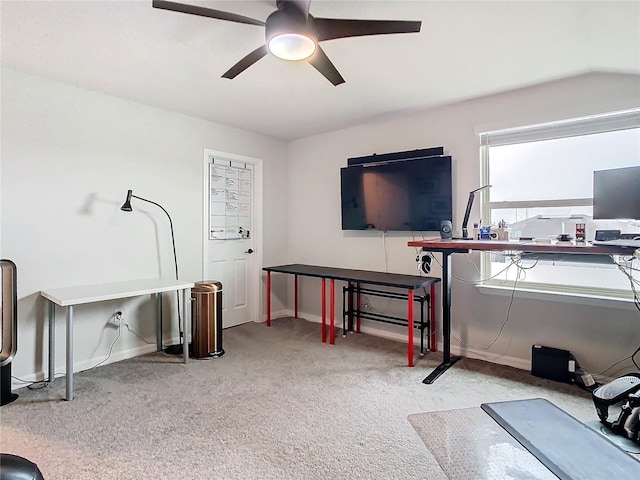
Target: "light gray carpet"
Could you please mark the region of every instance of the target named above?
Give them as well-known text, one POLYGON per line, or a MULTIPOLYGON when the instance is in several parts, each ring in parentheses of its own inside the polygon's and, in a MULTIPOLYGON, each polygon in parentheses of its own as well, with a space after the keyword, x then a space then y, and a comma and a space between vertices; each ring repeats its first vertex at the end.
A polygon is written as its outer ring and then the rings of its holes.
POLYGON ((430 386, 420 382, 441 360, 440 354, 430 354, 417 360, 415 368, 407 368, 405 344, 366 335, 336 336, 336 346, 320 343, 320 325, 300 319, 277 319, 269 329, 265 324, 247 324, 223 331, 225 355, 219 359, 195 360, 184 366, 177 358, 160 353, 142 356, 75 375, 75 401, 64 402, 64 378, 41 390, 18 389, 19 399, 1 409, 0 451, 27 457, 38 464, 47 479, 145 479, 168 478, 191 479, 444 479, 448 478, 407 419, 408 415, 424 412, 479 407, 481 403, 537 397, 546 398, 583 422, 595 419, 595 412, 588 394, 574 387, 532 377, 528 372, 466 359, 459 362, 430 386))

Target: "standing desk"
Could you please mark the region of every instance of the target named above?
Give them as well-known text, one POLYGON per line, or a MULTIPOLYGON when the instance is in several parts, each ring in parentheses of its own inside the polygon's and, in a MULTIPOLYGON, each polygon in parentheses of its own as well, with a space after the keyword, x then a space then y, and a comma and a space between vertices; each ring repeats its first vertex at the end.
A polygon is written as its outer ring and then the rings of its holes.
POLYGON ((195 283, 159 278, 112 283, 59 288, 41 291, 41 295, 49 301, 48 325, 49 333, 49 382, 53 382, 55 377, 55 305, 66 307, 66 400, 71 401, 73 397, 73 311, 75 305, 153 294, 157 294, 157 317, 156 330, 158 351, 162 351, 162 293, 172 291, 182 291, 182 297, 184 321, 184 334, 183 341, 184 363, 188 363, 188 347, 190 304, 187 300, 187 292, 195 283))
MULTIPOLYGON (((351 269, 301 264, 290 264, 263 268, 267 273, 266 295, 267 299, 267 326, 271 325, 271 273, 281 273, 294 275, 294 307, 295 317, 298 318, 298 276, 316 277, 321 279, 322 308, 322 342, 326 342, 327 333, 326 316, 326 280, 330 279, 330 311, 329 344, 335 344, 335 280, 344 281, 351 283, 361 283, 389 287, 407 289, 408 366, 413 368, 414 362, 413 354, 414 302, 414 290, 425 287, 430 287, 431 295, 431 308, 433 308, 434 288, 435 283, 440 282, 439 278, 351 269)), ((432 321, 435 315, 431 315, 432 321)))
POLYGON ((437 367, 424 379, 422 383, 431 384, 443 373, 459 359, 459 357, 452 357, 450 350, 451 324, 451 255, 455 253, 468 253, 473 250, 480 251, 509 251, 575 254, 601 254, 609 255, 614 254, 631 255, 636 248, 621 246, 564 243, 550 244, 527 242, 521 242, 486 240, 462 240, 433 238, 431 239, 409 241, 408 246, 421 248, 425 251, 438 252, 442 254, 442 319, 443 341, 443 362, 437 367))

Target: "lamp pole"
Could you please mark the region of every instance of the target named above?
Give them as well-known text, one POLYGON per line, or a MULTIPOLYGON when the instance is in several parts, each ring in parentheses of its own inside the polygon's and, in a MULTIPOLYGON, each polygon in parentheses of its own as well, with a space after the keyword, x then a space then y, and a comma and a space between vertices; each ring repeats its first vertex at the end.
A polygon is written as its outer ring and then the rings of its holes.
POLYGON ((491 187, 493 185, 485 185, 483 186, 471 191, 469 195, 468 201, 465 212, 462 225, 462 239, 468 240, 469 239, 468 235, 468 231, 467 227, 470 214, 476 192, 486 189, 491 187))
MULTIPOLYGON (((133 210, 131 204, 131 198, 135 198, 142 201, 152 204, 160 208, 166 215, 169 221, 172 243, 175 271, 175 279, 179 281, 177 256, 176 252, 175 239, 172 219, 167 210, 161 205, 151 200, 135 195, 133 195, 132 190, 128 190, 125 202, 124 203, 121 208, 122 211, 130 212, 133 210)), ((180 346, 182 343, 183 333, 182 322, 180 311, 179 295, 176 290, 179 327, 180 346)))

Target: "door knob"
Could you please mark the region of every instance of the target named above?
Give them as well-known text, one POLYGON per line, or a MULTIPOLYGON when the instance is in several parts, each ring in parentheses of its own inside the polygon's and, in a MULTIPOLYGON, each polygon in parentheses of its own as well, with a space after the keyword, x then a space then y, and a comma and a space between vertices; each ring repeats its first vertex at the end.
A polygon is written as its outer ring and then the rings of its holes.
POLYGON ((244 252, 250 254, 251 254, 255 251, 254 250, 250 248, 246 251, 244 252))

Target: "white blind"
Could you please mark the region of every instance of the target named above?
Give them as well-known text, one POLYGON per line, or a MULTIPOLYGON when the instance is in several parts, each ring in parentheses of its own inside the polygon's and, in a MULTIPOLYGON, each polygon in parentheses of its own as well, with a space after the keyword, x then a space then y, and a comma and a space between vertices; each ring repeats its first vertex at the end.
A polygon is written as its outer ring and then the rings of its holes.
POLYGON ((515 128, 492 131, 479 134, 482 146, 496 146, 569 137, 635 128, 640 128, 640 108, 592 116, 515 128))

